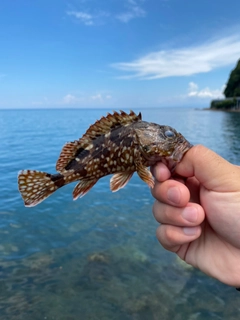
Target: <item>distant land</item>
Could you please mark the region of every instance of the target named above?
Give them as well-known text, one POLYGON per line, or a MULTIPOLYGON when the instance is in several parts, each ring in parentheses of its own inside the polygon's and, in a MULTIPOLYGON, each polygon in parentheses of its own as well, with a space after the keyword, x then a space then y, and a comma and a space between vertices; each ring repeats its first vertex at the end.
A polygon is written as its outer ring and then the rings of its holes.
POLYGON ((225 99, 212 100, 211 103, 209 110, 214 110, 229 111, 236 112, 240 112, 240 59, 237 63, 236 67, 231 71, 226 87, 224 91, 225 99))

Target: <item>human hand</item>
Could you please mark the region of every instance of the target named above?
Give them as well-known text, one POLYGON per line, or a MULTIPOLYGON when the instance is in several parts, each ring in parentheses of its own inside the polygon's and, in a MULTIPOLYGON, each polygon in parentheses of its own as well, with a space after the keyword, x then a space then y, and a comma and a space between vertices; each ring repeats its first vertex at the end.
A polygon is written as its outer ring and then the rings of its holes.
POLYGON ((152 172, 155 178, 155 185, 151 192, 156 199, 153 208, 153 213, 156 220, 161 224, 157 230, 157 237, 164 248, 175 253, 189 264, 201 270, 205 273, 231 286, 240 287, 240 167, 230 163, 206 147, 199 145, 191 148, 185 155, 182 160, 177 166, 175 171, 178 176, 170 179, 171 174, 167 167, 162 163, 158 163, 152 168, 152 172))

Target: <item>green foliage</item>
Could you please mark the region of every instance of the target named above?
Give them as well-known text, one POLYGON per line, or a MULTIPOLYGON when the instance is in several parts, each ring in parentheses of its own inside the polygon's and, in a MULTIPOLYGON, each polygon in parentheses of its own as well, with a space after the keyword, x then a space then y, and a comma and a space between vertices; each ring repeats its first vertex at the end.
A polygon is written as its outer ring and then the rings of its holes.
POLYGON ((211 103, 211 107, 209 108, 214 109, 229 109, 233 108, 236 104, 236 99, 230 99, 226 100, 213 100, 211 103))
POLYGON ((236 97, 240 97, 240 87, 239 87, 237 88, 236 88, 234 92, 235 96, 236 97))
POLYGON ((240 60, 239 60, 235 69, 233 69, 231 73, 226 87, 224 91, 224 94, 226 98, 240 96, 240 60))

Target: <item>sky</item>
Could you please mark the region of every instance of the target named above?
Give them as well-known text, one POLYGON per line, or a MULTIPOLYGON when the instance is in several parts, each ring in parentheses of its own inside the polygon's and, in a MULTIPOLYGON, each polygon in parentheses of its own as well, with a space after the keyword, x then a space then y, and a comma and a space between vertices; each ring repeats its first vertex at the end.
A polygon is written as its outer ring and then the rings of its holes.
POLYGON ((107 108, 113 110, 152 107, 208 107, 212 99, 224 98, 222 94, 230 73, 240 58, 240 1, 232 0, 220 0, 216 1, 204 0, 45 0, 28 1, 22 0, 14 1, 0 0, 0 108, 107 108))

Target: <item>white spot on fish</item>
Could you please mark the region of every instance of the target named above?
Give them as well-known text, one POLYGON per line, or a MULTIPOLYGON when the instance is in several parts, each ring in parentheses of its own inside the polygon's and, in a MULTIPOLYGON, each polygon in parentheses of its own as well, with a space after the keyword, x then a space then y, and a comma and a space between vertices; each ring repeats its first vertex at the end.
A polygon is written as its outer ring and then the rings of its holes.
POLYGON ((85 149, 87 150, 91 150, 93 148, 93 144, 89 144, 85 149))

